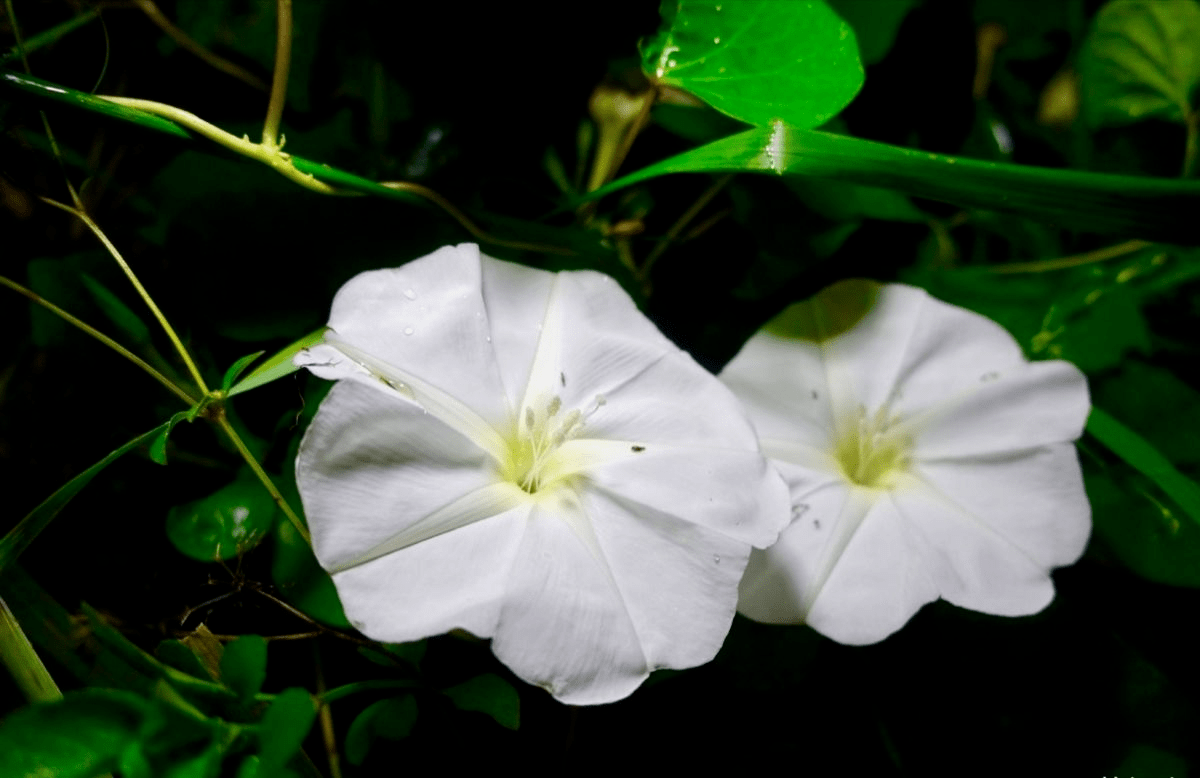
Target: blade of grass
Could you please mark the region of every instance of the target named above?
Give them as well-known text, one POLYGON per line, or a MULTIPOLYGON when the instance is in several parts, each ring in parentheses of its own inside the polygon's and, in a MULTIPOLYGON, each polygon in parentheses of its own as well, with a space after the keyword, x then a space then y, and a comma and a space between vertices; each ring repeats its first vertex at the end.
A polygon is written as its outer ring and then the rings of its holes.
POLYGON ((1148 240, 1189 243, 1194 239, 1193 216, 1200 211, 1200 182, 1139 176, 1126 176, 972 160, 925 152, 827 132, 793 129, 778 122, 723 138, 643 168, 569 203, 572 209, 583 202, 664 174, 691 172, 749 172, 814 176, 897 190, 907 194, 973 208, 1005 211, 1086 231, 1122 233, 1148 240))
POLYGON ((1101 409, 1093 407, 1087 423, 1086 430, 1119 457, 1152 481, 1196 522, 1200 524, 1200 485, 1182 473, 1149 442, 1101 409))

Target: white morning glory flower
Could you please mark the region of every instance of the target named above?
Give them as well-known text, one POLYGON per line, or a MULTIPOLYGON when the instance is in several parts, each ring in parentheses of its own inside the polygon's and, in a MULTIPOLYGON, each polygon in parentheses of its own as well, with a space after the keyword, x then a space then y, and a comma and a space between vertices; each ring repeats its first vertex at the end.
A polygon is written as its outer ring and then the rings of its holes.
POLYGON ((880 641, 901 627, 922 605, 940 597, 962 607, 997 615, 1024 615, 1042 610, 1054 597, 1050 569, 1073 563, 1082 553, 1090 531, 1090 511, 1073 442, 1080 435, 1090 408, 1085 377, 1072 365, 1061 361, 1029 363, 1010 334, 981 315, 937 301, 918 288, 852 281, 835 284, 811 300, 791 307, 747 343, 720 376, 747 408, 766 452, 789 483, 794 519, 773 548, 753 554, 741 586, 740 613, 767 623, 806 623, 836 641, 857 645, 880 641))
POLYGON ((333 303, 326 342, 298 355, 297 362, 323 378, 340 379, 320 407, 299 449, 297 477, 319 562, 331 573, 350 621, 373 640, 402 643, 458 628, 492 640, 492 650, 517 675, 571 704, 607 703, 629 695, 655 668, 686 668, 710 661, 724 640, 736 608, 737 587, 752 548, 773 543, 789 516, 788 488, 760 452, 752 426, 730 391, 663 336, 612 279, 594 272, 549 273, 485 257, 471 244, 445 248, 399 268, 361 273, 341 288, 333 303))

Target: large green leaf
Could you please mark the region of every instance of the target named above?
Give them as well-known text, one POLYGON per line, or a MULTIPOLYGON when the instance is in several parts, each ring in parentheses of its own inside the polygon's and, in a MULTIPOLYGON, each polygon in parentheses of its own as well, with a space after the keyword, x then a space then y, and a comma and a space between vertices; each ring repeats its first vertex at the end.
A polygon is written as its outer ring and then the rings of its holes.
POLYGON ((123 752, 136 743, 141 726, 150 708, 148 703, 134 693, 105 689, 85 689, 67 693, 62 700, 27 707, 6 718, 0 728, 0 774, 8 778, 92 778, 116 767, 123 752))
POLYGON ((166 521, 166 532, 173 545, 183 554, 201 561, 217 561, 234 557, 256 546, 270 530, 276 509, 274 501, 258 481, 244 473, 232 483, 201 499, 171 508, 166 521))
POLYGON ((243 635, 225 647, 220 663, 222 681, 239 695, 244 700, 249 700, 260 690, 266 676, 267 666, 267 645, 265 640, 257 635, 243 635))
POLYGON ((72 498, 82 490, 96 475, 121 456, 164 432, 169 426, 165 423, 124 444, 72 479, 34 509, 0 540, 0 571, 17 558, 72 498))
POLYGON ((1113 0, 1100 10, 1081 51, 1079 62, 1085 120, 1092 126, 1120 125, 1148 118, 1156 118, 1184 122, 1192 112, 1192 94, 1200 82, 1200 4, 1193 0, 1113 0))
POLYGON ((664 24, 656 36, 641 46, 643 71, 657 83, 676 87, 696 95, 729 116, 759 126, 778 118, 791 125, 808 128, 822 123, 846 106, 862 86, 864 76, 852 28, 820 0, 663 0, 661 7, 664 24))
POLYGON ((372 741, 377 738, 392 740, 399 740, 409 736, 415 724, 418 712, 416 699, 409 693, 400 696, 379 701, 367 707, 353 721, 347 733, 345 741, 345 749, 348 761, 356 766, 362 764, 365 760, 372 741))
POLYGON ((1094 173, 957 158, 819 131, 793 128, 777 121, 768 127, 759 127, 721 139, 638 170, 586 195, 583 199, 595 198, 661 175, 688 172, 731 172, 740 171, 813 176, 896 190, 904 193, 967 207, 1006 211, 1072 228, 1184 243, 1194 240, 1192 220, 1200 208, 1200 182, 1094 173))

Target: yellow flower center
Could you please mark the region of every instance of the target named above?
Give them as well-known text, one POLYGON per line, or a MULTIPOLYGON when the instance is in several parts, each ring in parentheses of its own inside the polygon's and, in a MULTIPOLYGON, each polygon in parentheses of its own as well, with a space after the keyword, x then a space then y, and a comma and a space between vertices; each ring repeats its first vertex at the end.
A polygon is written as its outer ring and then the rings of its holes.
POLYGON ((886 406, 879 409, 873 416, 869 416, 865 408, 860 407, 856 418, 845 424, 835 447, 835 456, 849 480, 866 488, 883 489, 891 487, 896 476, 904 472, 908 466, 912 440, 903 425, 897 425, 895 417, 889 416, 886 406))
POLYGON ((555 455, 564 442, 578 438, 583 431, 585 421, 606 403, 604 397, 598 394, 587 409, 562 412, 562 400, 556 395, 542 405, 527 405, 514 425, 515 431, 506 437, 508 456, 502 467, 502 477, 516 484, 529 494, 534 494, 563 479, 554 465, 555 455))

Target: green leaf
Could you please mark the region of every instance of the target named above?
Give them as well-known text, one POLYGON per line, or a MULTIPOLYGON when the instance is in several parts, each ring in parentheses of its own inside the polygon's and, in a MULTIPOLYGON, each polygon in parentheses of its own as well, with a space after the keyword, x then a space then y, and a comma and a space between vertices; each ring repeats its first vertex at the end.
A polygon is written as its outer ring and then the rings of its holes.
POLYGON ((220 662, 221 680, 244 700, 249 700, 260 690, 266 676, 267 658, 267 645, 265 640, 257 635, 244 635, 226 645, 220 662))
POLYGON ((208 681, 214 681, 214 677, 202 660, 193 649, 180 640, 169 639, 160 642, 155 650, 155 657, 165 664, 176 669, 187 673, 197 678, 208 681))
POLYGON ((316 716, 316 710, 311 696, 305 689, 293 687, 285 690, 277 696, 266 712, 259 727, 260 754, 259 775, 274 775, 298 752, 316 716))
POLYGON ((164 680, 176 689, 192 698, 212 701, 227 702, 234 700, 235 696, 230 690, 219 684, 202 680, 162 663, 135 645, 109 624, 92 608, 85 601, 81 607, 97 640, 135 670, 153 680, 164 680))
MULTIPOLYGON (((309 616, 327 625, 341 629, 351 629, 331 578, 317 561, 310 546, 299 534, 290 522, 278 521, 275 528, 275 544, 271 572, 272 578, 280 593, 287 601, 309 616)), ((299 505, 299 501, 291 501, 291 505, 299 505)))
POLYGON ((80 277, 83 284, 102 311, 111 321, 135 343, 142 344, 150 342, 150 331, 147 325, 118 297, 88 274, 83 273, 80 277))
POLYGON ((247 367, 266 352, 261 350, 242 357, 232 364, 223 377, 221 386, 222 390, 228 392, 230 388, 236 380, 247 367))
POLYGON ((1006 211, 1071 228, 1110 233, 1124 233, 1147 239, 1187 243, 1193 240, 1191 220, 1200 207, 1200 182, 1094 173, 950 157, 826 132, 790 128, 781 122, 718 140, 636 171, 582 197, 579 202, 608 194, 645 180, 670 173, 746 171, 810 176, 890 189, 908 194, 967 207, 1006 211))
POLYGON ((383 700, 370 705, 357 716, 350 726, 345 739, 345 750, 348 762, 359 767, 364 762, 372 740, 379 737, 391 740, 399 740, 408 736, 415 725, 418 712, 416 700, 412 695, 406 694, 399 697, 383 700))
POLYGON ((1085 482, 1089 501, 1093 508, 1093 521, 1096 537, 1118 562, 1147 580, 1174 586, 1200 587, 1200 525, 1176 518, 1175 509, 1152 496, 1153 485, 1139 476, 1123 477, 1112 467, 1100 473, 1085 473, 1085 482))
POLYGON ((202 561, 219 561, 239 555, 256 546, 270 530, 276 509, 274 501, 257 480, 244 474, 232 483, 199 500, 174 507, 169 511, 166 521, 166 532, 173 545, 186 556, 202 561))
POLYGON ((1184 122, 1192 112, 1192 93, 1200 82, 1200 4, 1193 0, 1113 0, 1100 10, 1081 50, 1079 64, 1085 120, 1092 126, 1119 125, 1150 118, 1184 122))
POLYGON ((301 351, 320 342, 324 336, 326 328, 322 327, 297 340, 285 347, 265 361, 243 379, 228 389, 227 396, 232 396, 266 384, 290 374, 299 369, 292 361, 294 356, 301 351))
POLYGON ((186 420, 191 422, 194 416, 192 409, 174 413, 153 439, 149 447, 148 454, 151 460, 158 464, 167 465, 167 457, 166 450, 169 436, 174 427, 180 422, 186 420))
POLYGON ((821 0, 663 0, 661 7, 664 23, 657 35, 640 46, 643 70, 655 83, 677 87, 699 97, 723 113, 751 124, 764 125, 776 118, 803 129, 819 125, 842 110, 861 88, 864 77, 853 30, 821 0))
POLYGON ((144 719, 149 711, 149 704, 133 693, 106 689, 85 689, 67 693, 61 700, 30 706, 13 713, 0 724, 0 774, 8 778, 91 778, 114 768, 123 752, 136 742, 144 719))
POLYGON ((487 673, 475 677, 463 683, 447 689, 443 692, 457 708, 467 711, 477 711, 487 714, 503 727, 514 730, 518 729, 520 717, 520 697, 511 684, 494 674, 487 673))
POLYGON ((160 434, 167 428, 167 422, 139 436, 118 448, 61 487, 26 516, 0 540, 0 571, 17 558, 72 498, 82 490, 96 475, 121 456, 160 434))
POLYGON ((1093 407, 1086 426, 1087 431, 1132 467, 1150 479, 1184 510, 1195 521, 1200 525, 1200 485, 1180 472, 1154 446, 1101 409, 1093 407))
POLYGON ((57 699, 63 696, 6 602, 0 597, 0 660, 7 668, 26 699, 31 702, 43 702, 57 699))

